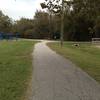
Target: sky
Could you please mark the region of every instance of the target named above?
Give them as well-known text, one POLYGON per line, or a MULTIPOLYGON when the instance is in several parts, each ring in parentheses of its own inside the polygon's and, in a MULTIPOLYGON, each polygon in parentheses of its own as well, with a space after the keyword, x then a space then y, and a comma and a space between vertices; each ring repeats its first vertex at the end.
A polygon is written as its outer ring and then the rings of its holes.
POLYGON ((0 0, 0 10, 2 10, 2 12, 6 15, 7 15, 14 20, 17 20, 21 18, 22 17, 29 18, 33 18, 34 15, 37 9, 41 9, 40 4, 42 2, 44 2, 44 0, 0 0))

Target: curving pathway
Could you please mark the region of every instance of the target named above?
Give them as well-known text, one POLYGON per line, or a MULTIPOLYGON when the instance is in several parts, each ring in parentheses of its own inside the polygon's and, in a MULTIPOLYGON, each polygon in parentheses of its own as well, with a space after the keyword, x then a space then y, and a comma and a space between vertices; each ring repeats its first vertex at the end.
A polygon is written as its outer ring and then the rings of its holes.
POLYGON ((42 41, 41 43, 37 43, 35 46, 34 56, 34 60, 33 65, 34 63, 33 74, 33 93, 32 100, 100 100, 100 85, 93 79, 84 72, 79 68, 74 65, 73 63, 68 60, 67 60, 61 56, 57 54, 48 47, 46 45, 47 41, 42 41))

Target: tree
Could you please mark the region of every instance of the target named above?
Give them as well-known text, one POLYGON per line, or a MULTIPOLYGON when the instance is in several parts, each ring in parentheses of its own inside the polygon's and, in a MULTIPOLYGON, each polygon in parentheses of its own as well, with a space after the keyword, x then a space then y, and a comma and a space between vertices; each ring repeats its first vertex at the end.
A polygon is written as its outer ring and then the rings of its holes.
POLYGON ((51 12, 55 13, 59 13, 61 10, 61 5, 60 0, 45 0, 45 2, 40 4, 43 9, 47 8, 50 13, 53 13, 51 12))
POLYGON ((49 17, 48 13, 47 13, 43 11, 36 11, 34 18, 34 25, 35 33, 37 33, 38 37, 43 39, 44 38, 50 38, 49 27, 49 17))
MULTIPOLYGON (((24 38, 28 37, 28 34, 28 33, 25 33, 28 32, 28 29, 29 30, 33 30, 34 28, 34 24, 33 20, 24 18, 20 18, 22 19, 15 21, 14 25, 13 26, 13 32, 15 33, 19 32, 17 33, 20 33, 21 37, 26 37, 24 38), (27 34, 27 35, 26 35, 26 34, 27 34)), ((33 32, 31 33, 29 32, 29 35, 30 34, 33 34, 33 32)))
POLYGON ((43 3, 41 3, 41 7, 44 9, 48 9, 47 10, 49 14, 49 34, 51 35, 50 38, 53 38, 53 30, 51 30, 55 27, 52 25, 55 25, 51 22, 53 22, 53 16, 58 13, 60 13, 61 9, 61 5, 59 4, 60 0, 45 0, 45 2, 43 3))
POLYGON ((94 24, 97 24, 97 20, 96 22, 98 16, 100 15, 100 11, 99 13, 100 8, 98 3, 100 3, 100 0, 73 0, 73 3, 72 1, 70 8, 71 6, 72 10, 70 10, 70 14, 67 10, 65 17, 65 33, 64 35, 65 39, 69 40, 73 40, 84 41, 91 40, 92 37, 96 35, 93 35, 94 31, 93 31, 95 26, 97 26, 94 24), (91 31, 92 29, 92 33, 91 31))
POLYGON ((99 38, 98 37, 100 38, 100 16, 98 16, 95 22, 94 30, 95 32, 95 37, 99 38))
POLYGON ((12 20, 7 16, 2 13, 2 11, 0 11, 0 32, 4 32, 7 33, 11 31, 12 25, 12 20))
MULTIPOLYGON (((64 35, 63 37, 64 33, 64 15, 65 13, 63 12, 68 11, 68 6, 70 9, 72 2, 72 1, 58 0, 45 0, 45 2, 43 3, 41 3, 41 5, 43 9, 46 8, 47 8, 50 13, 50 17, 51 19, 52 11, 56 16, 56 14, 60 14, 61 18, 61 33, 60 31, 61 35, 60 33, 61 43, 61 47, 63 45, 63 41, 64 35), (65 4, 66 2, 66 6, 65 4)), ((51 20, 50 19, 50 21, 51 21, 51 20)), ((51 31, 51 28, 50 29, 51 31)))

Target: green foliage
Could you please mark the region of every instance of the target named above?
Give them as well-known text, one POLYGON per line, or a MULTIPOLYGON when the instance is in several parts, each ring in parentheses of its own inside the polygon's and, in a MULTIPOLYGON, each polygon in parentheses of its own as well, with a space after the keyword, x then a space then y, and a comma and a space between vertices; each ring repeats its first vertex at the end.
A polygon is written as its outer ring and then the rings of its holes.
MULTIPOLYGON (((98 0, 94 1, 96 0, 69 0, 71 1, 66 1, 64 7, 65 16, 64 21, 65 22, 64 25, 65 26, 64 31, 65 31, 64 34, 64 39, 67 40, 84 41, 88 41, 92 39, 90 38, 96 37, 100 37, 99 32, 96 31, 99 30, 100 30, 99 28, 98 30, 97 27, 100 28, 97 26, 99 25, 97 20, 98 20, 98 17, 96 16, 100 16, 100 12, 99 11, 100 9, 99 5, 100 1, 98 0), (95 25, 97 24, 98 24, 98 25, 95 25)), ((55 23, 54 29, 57 29, 58 28, 60 33, 60 25, 58 26, 55 24, 60 24, 56 22, 56 16, 57 16, 55 12, 54 14, 53 10, 55 10, 55 6, 57 8, 56 12, 59 8, 60 10, 60 15, 59 20, 61 20, 62 12, 61 14, 61 9, 62 5, 61 4, 61 0, 46 0, 44 3, 40 3, 43 5, 41 5, 45 10, 45 8, 49 10, 47 11, 52 15, 53 19, 53 23, 54 21, 55 23), (53 15, 52 13, 53 12, 53 15)), ((50 21, 52 22, 51 19, 50 21)), ((61 22, 60 23, 61 25, 61 22)), ((51 25, 52 27, 52 24, 51 25)))
POLYGON ((35 28, 34 26, 35 32, 36 34, 37 32, 38 38, 43 38, 41 39, 46 38, 50 38, 49 29, 49 17, 48 13, 40 11, 38 11, 35 13, 34 20, 34 24, 35 28))
MULTIPOLYGON (((34 24, 33 20, 28 19, 24 18, 21 18, 21 19, 15 22, 13 26, 13 32, 16 33, 16 32, 20 33, 22 37, 26 37, 26 34, 28 35, 29 34, 25 32, 28 32, 28 30, 32 30, 34 28, 34 24)), ((31 33, 28 33, 30 34, 34 33, 31 31, 31 33)))
MULTIPOLYGON (((64 12, 66 12, 65 15, 65 39, 69 40, 82 41, 88 41, 92 39, 90 38, 96 37, 100 37, 99 32, 97 33, 95 30, 94 32, 94 28, 97 29, 96 27, 99 25, 98 23, 100 23, 96 20, 98 20, 98 16, 100 16, 99 10, 100 10, 99 4, 98 4, 100 1, 98 0, 73 0, 72 4, 68 7, 65 9, 68 9, 64 12), (97 23, 98 25, 96 25, 97 23)), ((98 30, 100 30, 99 28, 98 30)))
POLYGON ((95 24, 94 28, 96 37, 100 37, 100 16, 98 16, 95 22, 95 24))
MULTIPOLYGON (((40 4, 42 8, 47 10, 46 12, 42 11, 36 11, 34 18, 32 19, 21 18, 20 20, 16 21, 13 23, 11 19, 7 16, 5 16, 1 11, 0 14, 0 32, 7 32, 5 33, 12 32, 14 33, 19 32, 21 35, 21 37, 28 38, 39 38, 43 39, 45 38, 54 39, 54 38, 57 32, 57 37, 60 37, 61 29, 61 25, 62 7, 61 0, 44 0, 46 1, 40 4)), ((89 41, 92 39, 90 38, 96 37, 100 38, 100 26, 99 22, 100 10, 100 0, 69 0, 65 2, 64 3, 64 15, 65 13, 64 22, 64 38, 65 40, 82 41, 89 41)))
POLYGON ((6 32, 6 33, 11 31, 12 25, 12 20, 7 16, 2 13, 2 11, 0 11, 0 32, 6 32))
POLYGON ((21 34, 21 37, 28 38, 38 38, 42 39, 46 38, 50 38, 49 27, 49 14, 45 12, 41 11, 36 11, 34 18, 35 19, 30 19, 22 18, 14 23, 13 28, 13 32, 16 33, 17 32, 21 34))
POLYGON ((61 6, 60 1, 62 0, 45 0, 45 2, 44 3, 40 3, 41 7, 43 8, 41 9, 48 9, 48 10, 51 14, 52 12, 55 13, 60 13, 61 11, 61 6))

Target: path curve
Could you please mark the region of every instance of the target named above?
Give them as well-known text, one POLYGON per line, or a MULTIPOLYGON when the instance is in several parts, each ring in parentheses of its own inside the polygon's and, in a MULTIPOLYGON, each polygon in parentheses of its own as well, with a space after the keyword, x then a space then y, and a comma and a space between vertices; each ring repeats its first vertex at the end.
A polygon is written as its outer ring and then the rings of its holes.
POLYGON ((41 43, 37 43, 35 46, 34 54, 34 63, 33 61, 34 66, 33 71, 34 69, 33 76, 33 93, 32 100, 100 100, 100 85, 93 79, 79 68, 74 65, 71 61, 67 60, 61 56, 57 54, 53 51, 47 46, 46 45, 47 41, 42 41, 41 43))

